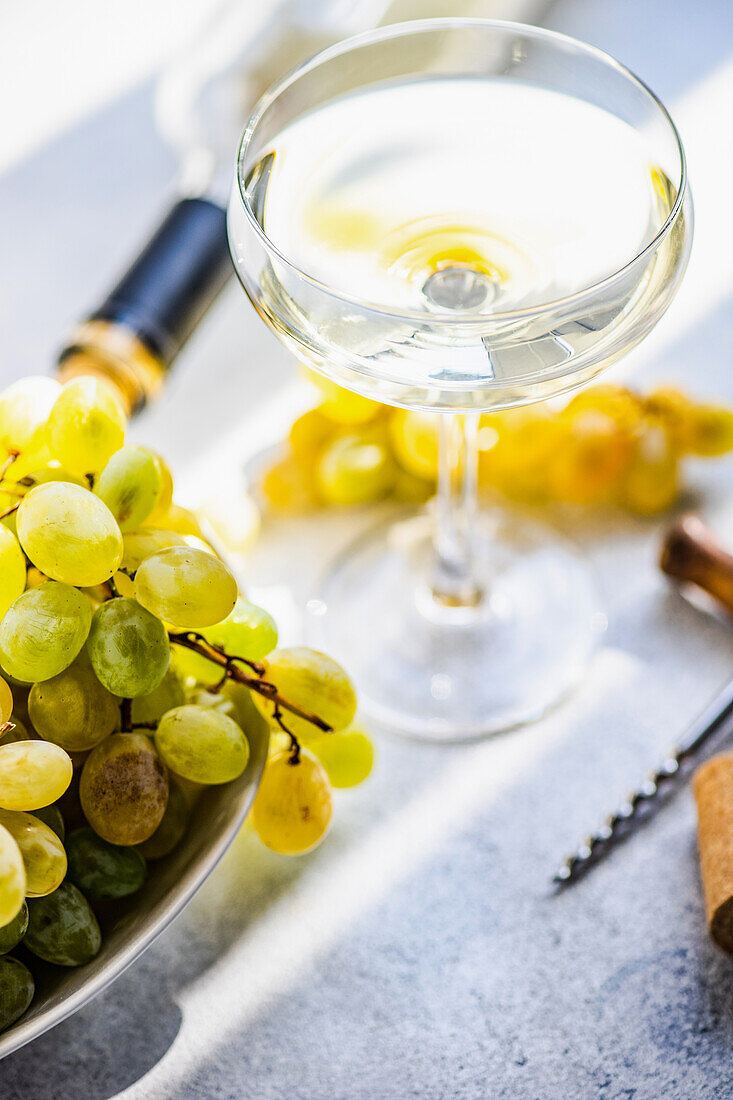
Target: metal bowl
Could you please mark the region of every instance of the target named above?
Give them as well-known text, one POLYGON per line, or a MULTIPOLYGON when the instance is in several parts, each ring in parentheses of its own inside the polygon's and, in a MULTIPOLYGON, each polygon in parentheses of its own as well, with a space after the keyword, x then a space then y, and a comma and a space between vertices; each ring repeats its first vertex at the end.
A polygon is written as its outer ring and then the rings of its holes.
POLYGON ((0 1035, 0 1059, 42 1034, 91 1001, 133 963, 182 910, 215 867, 238 832, 252 803, 261 778, 267 754, 268 734, 264 724, 248 735, 251 753, 247 768, 237 780, 221 786, 206 788, 195 803, 186 837, 169 856, 149 864, 150 874, 143 888, 131 897, 110 903, 97 911, 103 934, 102 948, 96 958, 85 966, 68 970, 48 965, 34 959, 31 965, 36 983, 36 993, 32 1005, 19 1021, 0 1035))

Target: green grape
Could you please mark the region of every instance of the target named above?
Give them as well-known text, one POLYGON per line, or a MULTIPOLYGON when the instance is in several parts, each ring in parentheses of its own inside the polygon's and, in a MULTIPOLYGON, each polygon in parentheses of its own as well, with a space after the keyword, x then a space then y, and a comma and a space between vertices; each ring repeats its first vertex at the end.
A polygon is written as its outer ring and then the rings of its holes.
POLYGON ((16 537, 7 527, 0 525, 0 618, 4 615, 8 608, 25 589, 26 585, 26 564, 25 557, 16 537))
POLYGON ((157 502, 161 487, 161 477, 159 467, 154 456, 144 447, 126 445, 114 453, 100 475, 93 491, 107 506, 123 531, 133 531, 149 517, 157 502))
POLYGON ((28 923, 28 907, 25 900, 19 911, 11 921, 0 927, 0 955, 5 955, 15 947, 22 939, 27 929, 28 923))
POLYGON ((135 573, 145 559, 157 551, 173 546, 186 546, 183 536, 171 531, 153 527, 145 527, 138 530, 123 533, 123 540, 124 552, 121 567, 131 573, 135 573))
POLYGON ((71 833, 66 843, 68 862, 67 877, 90 899, 121 898, 136 892, 144 883, 147 873, 145 859, 135 848, 113 845, 102 839, 90 828, 82 828, 71 833))
POLYGON ((395 483, 396 467, 387 447, 378 437, 352 435, 336 439, 326 446, 318 462, 316 470, 316 482, 321 497, 327 504, 353 505, 381 499, 389 492, 395 483))
POLYGON ((186 700, 182 684, 174 668, 169 667, 159 684, 150 694, 133 699, 131 710, 132 725, 146 723, 157 723, 167 711, 184 704, 186 700))
POLYGON ((0 442, 5 448, 26 453, 38 451, 42 443, 46 422, 53 406, 61 391, 59 383, 50 377, 40 376, 31 376, 19 380, 7 387, 0 396, 0 442))
POLYGON ((13 710, 13 695, 10 687, 4 679, 0 678, 0 727, 9 721, 13 710))
POLYGON ((118 733, 110 736, 92 751, 83 767, 79 790, 82 809, 89 823, 97 834, 112 844, 133 845, 141 843, 153 835, 163 818, 168 798, 168 778, 166 769, 149 738, 137 733, 118 733))
POLYGON ((57 805, 53 804, 43 807, 39 807, 33 811, 33 815, 49 827, 59 838, 63 844, 65 837, 65 826, 63 817, 57 805))
POLYGON ((57 888, 65 876, 67 865, 66 853, 62 843, 56 834, 38 818, 29 813, 0 809, 0 823, 11 835, 16 842, 22 856, 26 880, 25 897, 39 897, 50 893, 57 888))
POLYGON ((51 579, 79 587, 90 587, 107 581, 121 564, 123 553, 122 535, 116 521, 107 506, 93 494, 76 485, 62 482, 52 482, 33 488, 22 501, 17 511, 17 530, 20 543, 33 564, 51 579))
POLYGON ((76 663, 57 676, 34 685, 31 689, 28 702, 29 715, 34 727, 42 738, 58 745, 70 752, 84 751, 95 746, 115 729, 120 716, 118 699, 99 682, 92 668, 76 663))
POLYGON ((172 503, 164 513, 156 513, 147 521, 150 526, 160 527, 174 532, 185 538, 192 536, 203 540, 203 536, 199 522, 195 514, 191 511, 176 504, 172 503))
MULTIPOLYGON (((336 732, 345 729, 354 719, 357 703, 354 688, 344 669, 329 657, 315 650, 303 647, 276 649, 265 661, 265 680, 275 684, 282 698, 301 707, 322 719, 336 732)), ((322 734, 318 727, 283 708, 283 719, 289 730, 304 744, 322 734)), ((254 693, 254 703, 274 728, 278 725, 273 716, 275 708, 273 702, 261 695, 254 693)))
MULTIPOLYGON (((200 632, 209 643, 223 649, 231 656, 243 657, 251 661, 260 661, 276 647, 278 636, 276 623, 268 612, 240 596, 229 616, 217 625, 203 628, 200 632)), ((222 674, 221 667, 185 647, 178 647, 176 651, 176 663, 184 675, 189 675, 203 683, 212 683, 220 679, 222 674)))
POLYGON ((169 547, 147 557, 138 569, 135 579, 135 593, 139 602, 155 615, 181 629, 197 629, 219 623, 228 616, 235 606, 237 595, 236 581, 225 564, 213 555, 205 551, 187 547, 169 547))
POLYGON ((21 594, 0 620, 0 662, 5 673, 24 683, 33 683, 49 679, 59 674, 75 660, 88 636, 93 612, 87 598, 75 588, 51 580, 21 594))
POLYGON ((73 883, 66 881, 47 897, 32 901, 29 905, 29 925, 23 942, 26 947, 41 959, 58 966, 75 967, 87 963, 97 955, 101 946, 101 932, 96 917, 84 896, 73 883))
POLYGON ((220 784, 235 779, 244 771, 249 757, 249 744, 240 727, 230 718, 214 709, 189 704, 174 709, 163 716, 155 734, 155 743, 162 760, 172 771, 186 779, 203 784, 220 784))
POLYGON ((155 860, 167 856, 178 844, 184 835, 188 826, 189 812, 189 804, 183 791, 177 780, 171 779, 170 783, 169 796, 164 815, 159 826, 150 838, 136 847, 145 858, 155 860))
POLYGON ((15 839, 7 829, 0 825, 0 925, 6 925, 15 918, 23 906, 26 890, 26 874, 21 851, 15 839))
POLYGON ((155 521, 166 515, 170 509, 172 503, 173 489, 173 480, 171 472, 165 460, 155 451, 145 446, 144 450, 154 459, 158 473, 160 482, 158 494, 154 508, 148 518, 148 522, 155 521))
POLYGON ((289 751, 281 752, 269 758, 253 805, 252 816, 253 825, 263 843, 273 851, 288 855, 301 854, 314 848, 326 833, 332 814, 332 794, 327 774, 315 757, 306 750, 301 750, 299 763, 293 763, 289 751))
POLYGON ((75 474, 81 475, 98 473, 105 466, 112 454, 123 445, 126 422, 124 414, 111 388, 99 379, 82 377, 67 383, 57 398, 48 418, 46 437, 53 457, 75 474))
POLYGON ((8 1028, 22 1016, 32 1002, 35 990, 33 978, 28 969, 17 959, 10 957, 0 958, 0 1032, 8 1028))
POLYGON ((70 784, 73 772, 72 763, 67 753, 57 745, 41 740, 25 740, 0 746, 0 808, 8 810, 31 810, 54 803, 65 791, 70 784))
POLYGON ((362 783, 371 772, 374 759, 374 749, 371 741, 365 733, 355 727, 343 732, 324 736, 311 742, 310 747, 325 768, 333 788, 350 788, 362 783))
POLYGON ((87 648, 96 677, 112 694, 122 697, 133 698, 150 694, 160 683, 169 665, 170 649, 167 633, 161 621, 134 600, 119 596, 101 605, 93 615, 87 648))

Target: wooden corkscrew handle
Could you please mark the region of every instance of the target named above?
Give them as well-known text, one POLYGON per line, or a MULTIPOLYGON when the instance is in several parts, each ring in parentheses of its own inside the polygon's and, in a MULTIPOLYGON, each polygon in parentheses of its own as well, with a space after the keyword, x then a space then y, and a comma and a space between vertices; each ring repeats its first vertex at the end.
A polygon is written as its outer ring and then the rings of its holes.
POLYGON ((710 595, 733 615, 733 556, 720 545, 707 527, 697 516, 689 514, 678 518, 670 527, 663 542, 660 557, 660 566, 663 572, 680 583, 695 585, 710 595))

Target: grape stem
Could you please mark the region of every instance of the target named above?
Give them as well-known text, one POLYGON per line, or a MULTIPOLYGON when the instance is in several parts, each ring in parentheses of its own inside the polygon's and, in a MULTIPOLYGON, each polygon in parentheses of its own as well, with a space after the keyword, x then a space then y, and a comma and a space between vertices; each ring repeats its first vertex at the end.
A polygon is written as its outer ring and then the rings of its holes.
POLYGON ((0 468, 0 481, 4 478, 6 474, 18 457, 20 452, 13 450, 9 450, 8 456, 0 468))
POLYGON ((279 727, 290 739, 290 751, 289 764, 296 765, 300 763, 301 746, 298 740, 291 730, 285 725, 279 703, 275 702, 273 716, 279 727))
POLYGON ((0 737, 6 733, 11 731, 16 728, 16 724, 12 721, 8 721, 1 725, 0 726, 0 737))
POLYGON ((310 723, 323 732, 332 733, 333 729, 327 722, 312 712, 289 701, 279 694, 276 685, 264 679, 265 671, 263 666, 244 658, 227 655, 222 649, 207 642, 203 636, 193 631, 169 633, 171 643, 190 649, 216 664, 224 671, 224 675, 268 699, 274 704, 273 718, 291 738, 291 742, 298 743, 293 734, 283 725, 281 715, 282 708, 310 723), (257 674, 253 676, 237 666, 236 662, 244 663, 257 674))

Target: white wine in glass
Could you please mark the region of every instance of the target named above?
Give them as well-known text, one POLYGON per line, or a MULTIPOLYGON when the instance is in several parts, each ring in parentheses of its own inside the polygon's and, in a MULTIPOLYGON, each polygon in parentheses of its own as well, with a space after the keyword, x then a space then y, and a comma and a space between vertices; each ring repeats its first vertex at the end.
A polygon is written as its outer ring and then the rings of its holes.
POLYGON ((681 143, 666 110, 643 84, 605 54, 565 37, 533 28, 487 21, 434 20, 375 31, 330 48, 279 84, 259 104, 243 138, 229 214, 230 245, 242 283, 259 312, 302 359, 331 378, 376 400, 442 413, 439 495, 432 510, 371 534, 341 556, 309 606, 313 639, 338 654, 356 678, 366 710, 386 724, 418 736, 453 739, 481 736, 540 716, 578 682, 586 667, 601 618, 587 568, 570 544, 534 522, 478 509, 476 489, 476 444, 479 412, 521 405, 563 393, 586 382, 643 338, 667 306, 684 272, 691 239, 691 207, 681 143))

